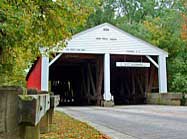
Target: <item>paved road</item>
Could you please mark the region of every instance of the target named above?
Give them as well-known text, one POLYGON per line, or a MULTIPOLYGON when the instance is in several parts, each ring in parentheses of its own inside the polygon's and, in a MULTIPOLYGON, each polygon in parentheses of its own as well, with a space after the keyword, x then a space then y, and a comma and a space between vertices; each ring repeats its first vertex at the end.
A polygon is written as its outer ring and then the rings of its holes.
POLYGON ((63 107, 56 109, 62 111, 75 118, 85 122, 95 127, 102 132, 110 136, 115 139, 187 139, 187 107, 160 106, 150 105, 143 105, 139 106, 116 106, 111 108, 95 107, 63 107))

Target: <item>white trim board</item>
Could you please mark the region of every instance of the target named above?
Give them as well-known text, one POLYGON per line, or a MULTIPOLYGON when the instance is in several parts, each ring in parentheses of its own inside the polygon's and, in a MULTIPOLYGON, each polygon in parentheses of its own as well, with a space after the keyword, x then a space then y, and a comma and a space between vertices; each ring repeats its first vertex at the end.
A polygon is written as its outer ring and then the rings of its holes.
POLYGON ((150 67, 150 63, 144 62, 116 62, 116 67, 135 67, 144 68, 147 67, 145 68, 150 67))

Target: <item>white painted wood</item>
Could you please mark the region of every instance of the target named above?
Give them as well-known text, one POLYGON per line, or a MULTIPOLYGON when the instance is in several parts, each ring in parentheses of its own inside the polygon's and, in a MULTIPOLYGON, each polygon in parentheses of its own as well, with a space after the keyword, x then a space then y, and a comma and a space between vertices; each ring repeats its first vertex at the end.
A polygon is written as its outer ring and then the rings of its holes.
POLYGON ((48 91, 48 87, 49 73, 49 57, 43 54, 42 56, 41 69, 41 90, 44 91, 48 91))
POLYGON ((142 62, 116 62, 116 67, 141 67, 139 68, 144 67, 150 67, 150 63, 142 62))
MULTIPOLYGON (((159 56, 158 64, 149 57, 147 58, 157 67, 159 67, 159 85, 160 91, 161 93, 166 92, 167 92, 167 86, 166 65, 166 57, 168 57, 168 53, 159 48, 152 45, 129 34, 107 23, 103 24, 74 35, 71 40, 68 41, 68 44, 66 48, 60 50, 59 48, 57 49, 53 48, 53 52, 63 53, 67 53, 98 54, 105 54, 104 59, 105 63, 104 66, 105 70, 104 75, 104 89, 105 91, 104 96, 105 100, 110 100, 111 98, 110 87, 110 54, 134 55, 156 56, 159 56)), ((47 89, 48 84, 47 82, 48 76, 43 76, 42 79, 42 83, 43 89, 47 89)), ((43 74, 47 75, 49 71, 48 70, 50 69, 42 69, 43 74)), ((47 59, 44 58, 44 62, 43 63, 44 67, 46 67, 47 59)), ((52 62, 52 60, 50 64, 51 66, 52 62)), ((53 63, 55 60, 54 58, 53 63)))
POLYGON ((118 54, 139 55, 154 55, 158 56, 159 55, 163 55, 168 56, 168 53, 150 44, 131 35, 107 23, 103 24, 95 27, 82 32, 78 34, 73 36, 71 40, 68 41, 68 43, 67 47, 61 50, 58 49, 55 51, 59 52, 70 53, 82 53, 99 54, 103 54, 107 53, 114 54, 118 54))
POLYGON ((146 56, 150 61, 150 63, 151 61, 154 66, 155 64, 155 67, 159 68, 159 65, 153 60, 155 59, 153 59, 149 56, 146 55, 146 56))
POLYGON ((112 99, 112 98, 110 90, 110 54, 106 53, 104 56, 104 100, 107 101, 113 100, 112 99))
POLYGON ((162 55, 161 54, 158 58, 159 67, 158 71, 159 81, 159 93, 167 93, 167 77, 166 62, 166 56, 162 55))
POLYGON ((62 56, 62 53, 59 54, 49 63, 49 67, 62 56))

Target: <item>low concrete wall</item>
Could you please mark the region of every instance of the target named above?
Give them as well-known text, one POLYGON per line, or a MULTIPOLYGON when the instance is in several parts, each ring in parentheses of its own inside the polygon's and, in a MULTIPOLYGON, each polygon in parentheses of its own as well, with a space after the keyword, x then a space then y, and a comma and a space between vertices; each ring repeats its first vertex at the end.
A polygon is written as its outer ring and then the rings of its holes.
POLYGON ((40 139, 40 130, 43 134, 44 133, 49 131, 49 123, 53 121, 52 120, 54 109, 59 103, 59 96, 51 96, 50 100, 50 95, 46 92, 39 93, 35 90, 28 92, 31 94, 29 95, 25 93, 27 92, 24 93, 23 89, 19 87, 0 87, 0 139, 40 139), (49 101, 52 100, 54 101, 49 101))
POLYGON ((17 96, 23 93, 22 88, 18 87, 0 87, 0 139, 22 139, 21 134, 23 131, 21 126, 18 126, 18 104, 17 106, 18 100, 17 96))
POLYGON ((111 100, 112 101, 105 101, 101 102, 102 105, 100 106, 107 107, 112 107, 116 104, 113 103, 115 102, 111 100))
POLYGON ((183 105, 187 106, 187 94, 185 94, 184 98, 185 96, 185 104, 183 105))
POLYGON ((181 105, 182 93, 148 93, 147 96, 147 104, 154 104, 163 105, 167 105, 180 106, 181 105))

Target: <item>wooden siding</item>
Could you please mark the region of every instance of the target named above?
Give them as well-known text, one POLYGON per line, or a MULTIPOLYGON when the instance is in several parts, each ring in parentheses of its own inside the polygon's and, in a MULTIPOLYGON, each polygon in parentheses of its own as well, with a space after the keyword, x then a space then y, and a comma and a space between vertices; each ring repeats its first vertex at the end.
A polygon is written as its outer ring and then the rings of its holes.
POLYGON ((28 74, 27 85, 27 89, 36 89, 41 90, 41 59, 40 57, 37 61, 37 62, 32 69, 29 75, 28 74))
POLYGON ((140 55, 163 55, 168 56, 168 53, 150 44, 131 35, 107 23, 103 24, 95 27, 82 32, 78 34, 73 36, 71 40, 69 41, 67 47, 61 52, 68 53, 85 53, 102 54, 106 53, 115 54, 119 54, 140 55))

